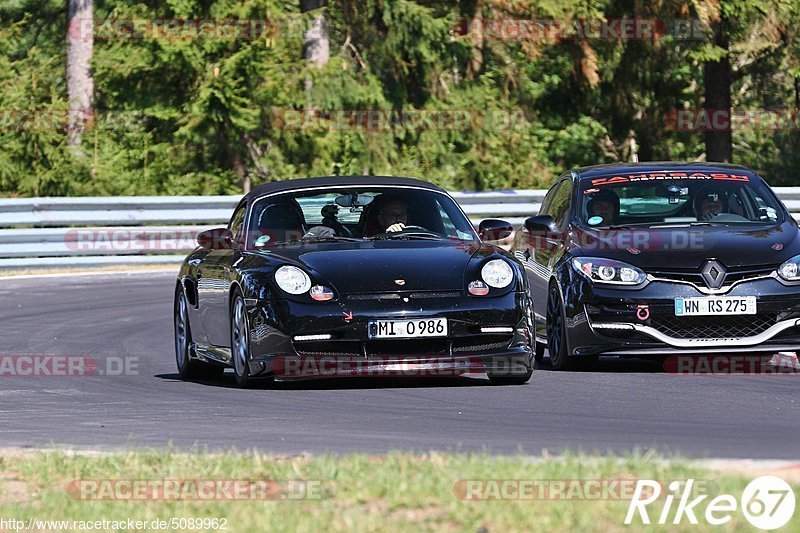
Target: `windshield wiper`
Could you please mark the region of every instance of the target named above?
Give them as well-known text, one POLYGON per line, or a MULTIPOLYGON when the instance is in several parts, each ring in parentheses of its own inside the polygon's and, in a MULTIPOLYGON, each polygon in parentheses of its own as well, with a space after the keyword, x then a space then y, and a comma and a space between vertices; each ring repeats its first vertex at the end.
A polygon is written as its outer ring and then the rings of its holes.
POLYGON ((728 225, 727 223, 700 221, 695 221, 691 222, 659 223, 643 223, 631 225, 617 225, 598 227, 592 229, 616 230, 620 229, 633 230, 637 228, 650 228, 654 229, 675 228, 698 226, 723 226, 728 225))
POLYGON ((280 246, 285 245, 300 243, 301 241, 297 239, 292 239, 294 240, 290 240, 271 242, 265 243, 265 244, 261 246, 257 246, 257 248, 264 248, 264 249, 276 246, 280 246))
POLYGON ((271 242, 267 243, 268 246, 263 246, 263 248, 286 245, 328 241, 333 242, 364 242, 364 239, 358 238, 340 236, 330 235, 326 235, 322 236, 312 236, 296 239, 283 241, 271 242))
POLYGON ((692 227, 699 226, 727 226, 731 224, 728 222, 721 222, 701 221, 697 221, 695 222, 691 222, 687 223, 687 225, 692 227))
POLYGON ((630 230, 635 229, 630 225, 610 225, 608 226, 596 226, 592 227, 590 226, 591 229, 614 230, 630 230))
POLYGON ((316 236, 304 237, 299 241, 294 241, 297 242, 326 241, 356 242, 363 242, 364 239, 360 238, 349 237, 333 235, 324 235, 322 236, 316 236))
POLYGON ((390 234, 379 236, 374 239, 381 240, 397 240, 410 239, 433 240, 442 240, 446 238, 442 236, 429 233, 399 233, 395 234, 390 234))

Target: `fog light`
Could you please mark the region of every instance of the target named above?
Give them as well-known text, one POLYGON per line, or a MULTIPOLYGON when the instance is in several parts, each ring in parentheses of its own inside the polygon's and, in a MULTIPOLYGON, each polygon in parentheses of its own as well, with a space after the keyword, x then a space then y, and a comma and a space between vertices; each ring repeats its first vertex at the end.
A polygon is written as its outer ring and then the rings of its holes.
POLYGON ((316 301, 326 301, 330 300, 335 296, 332 290, 324 286, 317 285, 312 287, 309 293, 312 299, 316 301))
POLYGON ((468 286, 468 290, 470 294, 478 296, 482 296, 489 293, 489 287, 482 281, 472 281, 468 286))
POLYGON ((328 340, 332 338, 332 334, 318 334, 314 335, 307 335, 295 336, 293 340, 298 342, 309 341, 313 341, 328 340))

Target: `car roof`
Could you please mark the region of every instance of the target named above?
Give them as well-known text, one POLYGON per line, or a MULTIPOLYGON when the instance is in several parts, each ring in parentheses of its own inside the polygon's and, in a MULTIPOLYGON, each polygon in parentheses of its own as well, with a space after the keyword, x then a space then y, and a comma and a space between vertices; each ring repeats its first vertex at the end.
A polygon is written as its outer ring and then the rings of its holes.
POLYGON ((244 198, 250 200, 269 194, 319 187, 366 186, 378 185, 383 186, 399 186, 420 188, 440 192, 447 192, 434 184, 418 179, 401 177, 356 175, 354 176, 332 176, 295 179, 271 182, 253 188, 244 198))
POLYGON ((616 173, 647 172, 674 171, 694 171, 707 173, 714 172, 729 172, 734 171, 746 173, 751 175, 756 174, 753 170, 743 166, 724 163, 684 162, 642 162, 638 163, 620 163, 589 166, 572 169, 573 175, 578 180, 598 177, 616 173))

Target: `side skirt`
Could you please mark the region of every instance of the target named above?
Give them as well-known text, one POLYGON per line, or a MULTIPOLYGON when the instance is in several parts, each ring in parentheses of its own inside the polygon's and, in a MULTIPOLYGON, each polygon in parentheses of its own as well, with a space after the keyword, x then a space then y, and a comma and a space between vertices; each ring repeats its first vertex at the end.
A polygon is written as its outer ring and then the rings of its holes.
POLYGON ((232 365, 231 349, 192 342, 190 353, 193 358, 206 362, 222 364, 228 366, 232 365))

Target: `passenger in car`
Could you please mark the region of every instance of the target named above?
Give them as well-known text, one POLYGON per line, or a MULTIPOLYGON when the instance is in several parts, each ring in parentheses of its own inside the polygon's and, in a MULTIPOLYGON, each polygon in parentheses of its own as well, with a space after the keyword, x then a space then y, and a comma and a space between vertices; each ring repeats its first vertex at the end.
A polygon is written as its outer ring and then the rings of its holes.
POLYGON ((607 190, 603 190, 593 195, 591 199, 587 204, 587 210, 589 217, 600 217, 602 220, 597 224, 602 223, 606 225, 616 223, 620 210, 620 201, 618 196, 613 191, 607 190))

